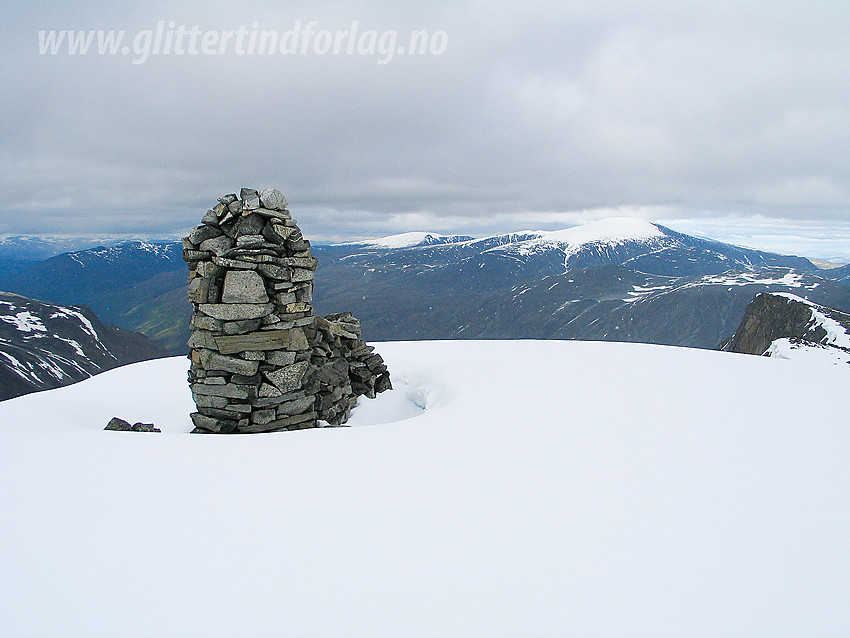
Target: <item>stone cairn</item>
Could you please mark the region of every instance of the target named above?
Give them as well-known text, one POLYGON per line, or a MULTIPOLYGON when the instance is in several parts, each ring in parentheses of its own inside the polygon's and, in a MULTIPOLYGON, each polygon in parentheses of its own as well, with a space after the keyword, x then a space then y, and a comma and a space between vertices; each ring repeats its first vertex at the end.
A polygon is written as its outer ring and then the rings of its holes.
POLYGON ((226 194, 203 216, 202 223, 183 239, 183 257, 190 269, 188 297, 195 309, 191 321, 189 384, 198 410, 190 415, 198 433, 255 433, 345 424, 359 395, 371 397, 391 387, 389 374, 381 357, 361 339, 361 323, 348 312, 321 317, 313 315, 312 290, 317 261, 311 254, 310 245, 289 213, 284 196, 276 188, 260 191, 242 188, 239 196, 226 194))

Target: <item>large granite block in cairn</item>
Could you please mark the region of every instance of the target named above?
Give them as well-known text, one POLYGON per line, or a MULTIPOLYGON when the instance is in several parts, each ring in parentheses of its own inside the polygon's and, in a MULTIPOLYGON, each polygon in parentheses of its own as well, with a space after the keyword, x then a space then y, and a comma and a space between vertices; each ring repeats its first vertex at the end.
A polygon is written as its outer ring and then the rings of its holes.
POLYGON ((183 241, 183 257, 190 267, 188 297, 195 308, 191 322, 189 381, 197 409, 191 416, 196 432, 227 433, 267 432, 344 424, 359 395, 371 397, 391 387, 389 373, 381 357, 361 339, 361 323, 347 312, 322 318, 313 314, 312 289, 317 262, 311 254, 310 245, 289 213, 286 200, 276 188, 262 191, 243 188, 239 194, 224 195, 204 216, 201 223, 183 241))

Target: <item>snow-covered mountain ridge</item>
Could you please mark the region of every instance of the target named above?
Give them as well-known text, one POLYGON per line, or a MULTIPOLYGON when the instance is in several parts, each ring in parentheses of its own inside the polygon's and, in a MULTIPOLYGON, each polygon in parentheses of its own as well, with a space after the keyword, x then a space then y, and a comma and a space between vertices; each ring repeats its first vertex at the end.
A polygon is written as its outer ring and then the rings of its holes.
MULTIPOLYGON (((747 305, 758 292, 795 292, 818 303, 850 312, 850 285, 844 269, 820 270, 806 259, 757 251, 690 236, 641 220, 617 218, 559 231, 528 231, 478 238, 422 233, 403 234, 374 242, 313 246, 319 265, 314 302, 320 314, 347 308, 361 318, 368 333, 380 340, 483 338, 532 338, 624 340, 712 348, 732 334, 747 305)), ((0 284, 22 294, 66 304, 88 304, 105 322, 146 333, 177 355, 188 340, 185 265, 180 258, 180 244, 166 244, 166 256, 153 254, 139 245, 112 252, 92 251, 58 256, 18 272, 3 272, 0 284)))
POLYGON ((578 226, 555 231, 530 230, 487 236, 480 238, 462 235, 442 235, 437 233, 414 231, 375 239, 354 241, 335 245, 342 246, 354 245, 382 249, 409 248, 442 244, 465 243, 474 244, 491 243, 495 240, 501 243, 526 244, 525 249, 529 249, 528 244, 542 244, 557 245, 576 252, 584 244, 595 243, 615 244, 630 241, 643 241, 665 235, 657 225, 640 219, 624 218, 608 218, 578 226))
POLYGON ((850 633, 850 594, 842 585, 850 576, 850 517, 842 504, 850 487, 847 374, 835 367, 700 350, 634 344, 544 341, 378 343, 398 388, 355 408, 350 427, 265 435, 189 436, 191 400, 185 380, 185 357, 128 365, 72 386, 0 403, 0 586, 4 592, 0 634, 115 636, 259 635, 372 636, 568 635, 753 636, 844 636, 850 633), (156 423, 163 435, 101 431, 111 416, 156 423), (790 388, 805 388, 805 400, 785 400, 790 388))

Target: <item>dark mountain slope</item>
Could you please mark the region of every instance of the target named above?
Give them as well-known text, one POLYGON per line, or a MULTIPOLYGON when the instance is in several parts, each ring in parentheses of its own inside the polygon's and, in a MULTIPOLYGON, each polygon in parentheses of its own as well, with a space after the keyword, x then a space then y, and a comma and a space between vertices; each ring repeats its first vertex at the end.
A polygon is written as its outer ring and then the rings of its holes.
POLYGON ((128 363, 166 356, 164 349, 143 335, 103 325, 89 308, 80 306, 63 306, 39 301, 0 291, 0 400, 40 390, 58 387, 84 379, 103 371, 128 363))

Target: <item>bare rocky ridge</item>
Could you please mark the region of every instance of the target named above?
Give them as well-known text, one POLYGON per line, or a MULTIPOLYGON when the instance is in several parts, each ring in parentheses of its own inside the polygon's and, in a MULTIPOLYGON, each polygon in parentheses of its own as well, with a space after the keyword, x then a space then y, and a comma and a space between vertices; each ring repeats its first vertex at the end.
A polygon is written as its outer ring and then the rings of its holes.
POLYGON ((719 345, 718 349, 726 351, 759 355, 767 354, 773 343, 780 339, 789 339, 796 343, 832 348, 848 351, 846 347, 836 342, 835 330, 850 333, 850 315, 808 301, 791 295, 763 293, 757 295, 749 305, 739 326, 733 336, 719 345), (826 324, 832 324, 833 328, 826 324))
POLYGON ((313 279, 318 263, 289 210, 284 196, 276 188, 260 191, 243 188, 239 194, 224 195, 204 216, 201 223, 183 241, 183 257, 190 269, 188 298, 192 303, 189 380, 197 409, 191 416, 197 432, 234 433, 269 432, 344 424, 359 395, 373 396, 391 387, 389 374, 381 357, 361 339, 361 322, 346 312, 322 318, 313 314, 313 279))

